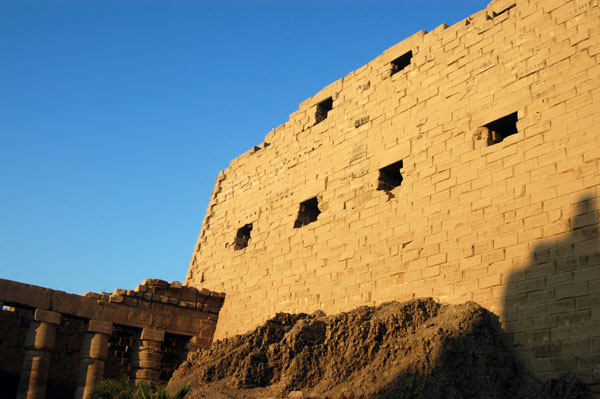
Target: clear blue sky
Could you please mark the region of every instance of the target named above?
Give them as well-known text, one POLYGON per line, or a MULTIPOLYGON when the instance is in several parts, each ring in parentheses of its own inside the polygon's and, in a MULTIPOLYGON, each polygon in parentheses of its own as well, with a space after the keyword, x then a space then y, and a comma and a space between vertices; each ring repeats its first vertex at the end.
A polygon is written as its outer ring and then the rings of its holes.
POLYGON ((217 174, 234 158, 260 142, 271 129, 285 122, 298 104, 330 83, 370 61, 387 48, 422 29, 431 30, 444 22, 451 25, 484 8, 489 1, 474 0, 442 1, 317 0, 225 1, 42 0, 1 0, 0 5, 0 277, 76 293, 135 287, 144 277, 183 281, 217 174))

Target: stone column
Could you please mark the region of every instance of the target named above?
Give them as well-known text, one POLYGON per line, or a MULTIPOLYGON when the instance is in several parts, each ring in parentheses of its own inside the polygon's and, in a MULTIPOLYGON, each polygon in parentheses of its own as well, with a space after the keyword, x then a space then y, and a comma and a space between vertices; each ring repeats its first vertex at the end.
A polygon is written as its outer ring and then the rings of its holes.
POLYGON ((160 376, 160 370, 162 355, 162 344, 164 341, 164 331, 156 330, 149 328, 144 328, 138 341, 131 360, 132 376, 137 382, 143 382, 158 381, 160 376))
POLYGON ((84 336, 80 357, 80 364, 77 387, 75 394, 75 399, 88 399, 95 384, 103 379, 105 365, 108 355, 108 341, 109 337, 112 333, 113 327, 112 323, 98 320, 90 320, 87 331, 84 336))
POLYGON ((29 328, 25 344, 25 355, 17 392, 17 399, 45 399, 47 381, 51 355, 55 344, 56 326, 60 324, 61 313, 59 313, 40 309, 36 309, 34 316, 29 328))

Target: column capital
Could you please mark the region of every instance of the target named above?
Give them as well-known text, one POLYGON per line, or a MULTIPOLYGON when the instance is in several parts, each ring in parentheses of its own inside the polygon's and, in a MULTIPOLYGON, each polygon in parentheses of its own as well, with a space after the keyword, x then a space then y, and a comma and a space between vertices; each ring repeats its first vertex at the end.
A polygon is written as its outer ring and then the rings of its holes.
POLYGON ((88 331, 94 333, 98 333, 102 334, 111 335, 113 330, 113 323, 105 321, 99 320, 89 320, 88 331))
POLYGON ((160 330, 157 330, 149 328, 144 328, 142 331, 141 335, 141 339, 150 341, 163 342, 164 340, 165 332, 160 330))
POLYGON ((61 317, 61 313, 40 309, 36 309, 35 312, 34 316, 34 320, 40 322, 44 322, 52 324, 59 325, 60 323, 61 317))

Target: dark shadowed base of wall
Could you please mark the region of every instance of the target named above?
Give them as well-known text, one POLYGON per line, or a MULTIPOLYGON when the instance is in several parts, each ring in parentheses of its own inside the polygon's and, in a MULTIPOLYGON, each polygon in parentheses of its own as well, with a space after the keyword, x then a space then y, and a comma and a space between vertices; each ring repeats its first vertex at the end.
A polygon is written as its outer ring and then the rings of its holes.
POLYGON ((569 219, 570 233, 555 241, 545 240, 532 251, 530 265, 507 276, 506 297, 503 311, 504 325, 520 358, 541 378, 553 378, 565 372, 571 372, 593 387, 595 393, 600 393, 600 341, 600 242, 598 238, 598 204, 594 199, 585 197, 577 203, 573 217, 569 219))
POLYGON ((77 385, 77 379, 79 370, 80 358, 80 353, 83 341, 83 336, 87 329, 88 322, 85 320, 62 316, 61 323, 57 328, 56 333, 55 350, 52 352, 46 394, 46 398, 61 399, 70 399, 74 398, 77 385))
POLYGON ((9 398, 15 398, 20 376, 21 366, 25 351, 24 346, 29 324, 32 318, 33 312, 26 309, 12 309, 8 310, 0 310, 0 351, 3 355, 0 358, 0 380, 1 394, 9 398))

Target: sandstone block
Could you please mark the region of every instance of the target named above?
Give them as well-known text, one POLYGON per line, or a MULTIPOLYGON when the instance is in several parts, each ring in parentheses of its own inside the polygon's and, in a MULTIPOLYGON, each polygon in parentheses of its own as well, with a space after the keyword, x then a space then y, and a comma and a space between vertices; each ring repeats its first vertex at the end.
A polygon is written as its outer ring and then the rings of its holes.
POLYGON ((90 332, 104 334, 108 335, 112 334, 113 329, 113 325, 112 322, 99 320, 90 320, 88 326, 88 331, 90 332))
POLYGON ((143 380, 156 381, 158 380, 160 376, 160 370, 142 369, 132 370, 132 377, 137 380, 143 380))
POLYGON ((128 307, 117 303, 102 302, 102 310, 101 317, 98 317, 98 319, 112 322, 115 324, 127 324, 128 307))
POLYGON ((164 341, 164 336, 165 332, 163 331, 153 329, 149 328, 144 328, 142 331, 141 338, 142 340, 146 340, 162 342, 164 341))
POLYGON ((137 293, 142 293, 146 292, 147 286, 145 285, 139 285, 135 287, 134 291, 137 293))
POLYGON ((186 287, 182 287, 182 289, 180 293, 181 297, 182 300, 191 301, 195 301, 198 295, 198 292, 196 288, 190 287, 184 286, 186 287))
POLYGON ((125 298, 123 296, 119 295, 112 294, 109 298, 109 302, 114 303, 123 303, 125 298))
POLYGON ((34 320, 40 322, 44 322, 57 325, 60 324, 61 314, 56 312, 39 309, 36 309, 34 316, 34 320))
POLYGON ((156 287, 154 288, 164 289, 168 288, 168 282, 158 279, 145 279, 142 281, 142 285, 150 287, 156 287))
POLYGON ((169 283, 169 288, 182 288, 182 283, 178 281, 173 281, 169 283))
POLYGON ((40 287, 3 279, 0 279, 0 300, 9 303, 17 303, 29 306, 29 307, 43 309, 50 309, 52 290, 40 287))

